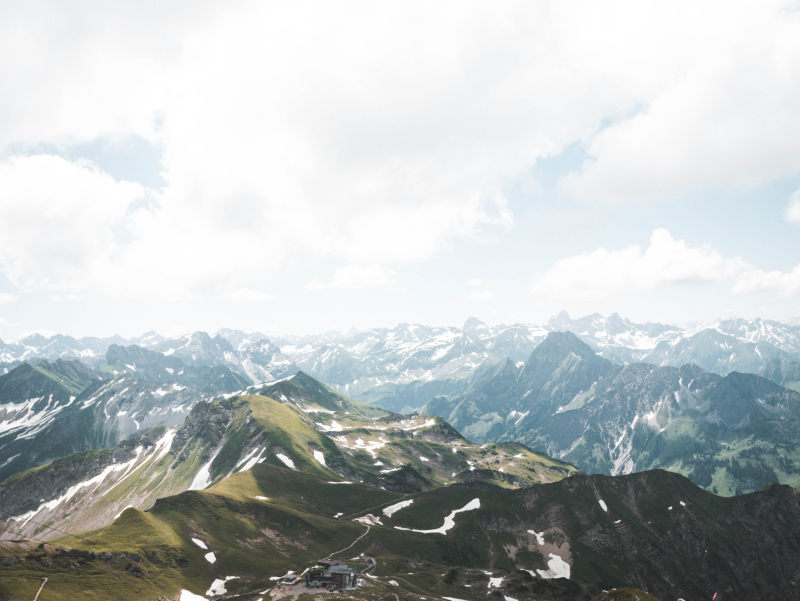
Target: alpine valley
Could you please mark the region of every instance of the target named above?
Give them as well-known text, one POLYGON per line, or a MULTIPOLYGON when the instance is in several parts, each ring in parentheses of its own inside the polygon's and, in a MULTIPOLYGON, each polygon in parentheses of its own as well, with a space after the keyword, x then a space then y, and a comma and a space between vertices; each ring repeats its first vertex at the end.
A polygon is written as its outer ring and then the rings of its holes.
POLYGON ((349 600, 569 600, 602 601, 703 599, 796 600, 800 572, 800 325, 761 320, 730 319, 704 325, 637 324, 617 315, 571 318, 563 313, 541 325, 489 326, 472 317, 460 328, 402 324, 394 328, 283 338, 230 330, 166 338, 152 332, 135 339, 33 335, 0 348, 0 599, 216 600, 323 599, 335 593, 306 587, 300 577, 321 560, 342 561, 355 571, 357 585, 334 595, 349 600))

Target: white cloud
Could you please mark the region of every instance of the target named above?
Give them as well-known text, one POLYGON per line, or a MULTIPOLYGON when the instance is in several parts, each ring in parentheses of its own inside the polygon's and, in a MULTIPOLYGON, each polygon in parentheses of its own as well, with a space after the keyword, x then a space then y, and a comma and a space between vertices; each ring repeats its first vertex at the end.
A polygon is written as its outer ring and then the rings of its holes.
POLYGON ((370 264, 368 265, 350 265, 337 268, 330 280, 324 282, 312 281, 306 286, 310 290, 343 289, 359 289, 396 286, 395 273, 378 264, 370 264))
POLYGON ((466 296, 468 300, 479 302, 487 302, 492 300, 496 297, 493 289, 494 283, 490 281, 479 279, 481 278, 472 278, 467 283, 470 289, 466 296))
POLYGON ((790 197, 789 203, 786 210, 785 215, 786 220, 791 223, 796 223, 800 222, 800 189, 797 189, 790 197))
POLYGON ((13 302, 17 300, 17 296, 13 294, 9 293, 0 293, 0 304, 9 303, 13 302))
POLYGON ((252 303, 267 302, 275 298, 271 294, 261 291, 248 288, 242 288, 231 291, 224 296, 229 300, 239 303, 252 303))
POLYGON ((115 180, 87 161, 74 163, 53 155, 24 156, 13 156, 0 162, 0 241, 0 269, 14 286, 20 289, 72 290, 101 285, 112 269, 113 257, 119 248, 114 229, 120 227, 131 204, 142 197, 144 191, 140 185, 115 180))
POLYGON ((800 293, 800 265, 789 273, 760 271, 738 257, 725 257, 708 245, 691 246, 684 241, 674 239, 667 230, 659 229, 652 233, 648 247, 644 249, 637 245, 610 251, 604 248, 558 260, 549 270, 536 279, 531 289, 531 294, 554 297, 600 298, 630 291, 654 289, 679 284, 708 284, 722 282, 730 283, 733 293, 748 293, 760 291, 770 291, 786 296, 800 293))
POLYGON ((473 290, 468 293, 467 298, 470 300, 480 302, 487 302, 492 300, 496 297, 494 291, 490 290, 482 289, 473 290))
MULTIPOLYGON (((705 38, 701 43, 690 35, 689 44, 698 52, 679 78, 662 88, 633 115, 601 130, 587 141, 588 158, 580 172, 569 176, 563 182, 564 188, 574 195, 591 200, 638 201, 668 197, 709 187, 738 188, 755 186, 779 177, 800 174, 800 113, 795 109, 800 103, 800 11, 787 9, 783 2, 756 3, 744 2, 729 10, 723 7, 706 23, 705 38)), ((674 31, 684 45, 686 30, 681 26, 674 31)))
MULTIPOLYGON (((594 160, 570 186, 577 195, 639 195, 707 182, 751 182, 795 172, 798 164, 798 16, 771 2, 692 3, 691 19, 668 3, 634 2, 601 3, 349 3, 91 3, 78 7, 55 1, 35 12, 5 3, 0 13, 0 81, 14 81, 14 93, 0 96, 0 153, 141 135, 161 151, 164 188, 149 192, 150 203, 130 212, 132 197, 143 193, 83 165, 72 166, 110 184, 108 208, 94 200, 78 203, 82 178, 60 179, 59 194, 71 199, 70 228, 58 228, 44 219, 16 236, 22 246, 0 249, 0 268, 16 287, 181 297, 192 293, 231 298, 258 290, 264 279, 297 259, 324 259, 360 266, 423 260, 487 229, 501 232, 515 221, 503 192, 540 159, 555 155, 577 140, 587 140, 594 160)), ((0 185, 4 205, 11 192, 0 185)))
POLYGON ((603 120, 640 104, 680 71, 687 58, 677 49, 668 65, 663 57, 671 29, 660 24, 665 11, 626 7, 634 16, 626 21, 591 3, 575 8, 518 3, 431 4, 293 3, 182 4, 100 3, 79 10, 55 1, 40 12, 4 7, 0 19, 0 57, 0 79, 15 82, 15 93, 0 98, 0 147, 71 143, 138 135, 161 149, 164 185, 154 204, 131 217, 129 242, 113 258, 116 276, 103 281, 105 292, 135 291, 175 296, 196 292, 222 294, 241 288, 256 288, 258 280, 298 256, 331 257, 354 263, 387 263, 424 259, 486 228, 508 227, 513 221, 502 188, 536 162, 595 130, 603 120), (616 42, 623 38, 638 44, 636 53, 616 42))
POLYGON ((734 284, 732 291, 739 294, 761 292, 770 292, 786 297, 800 295, 800 263, 791 272, 772 271, 766 272, 762 270, 751 268, 740 274, 734 284))

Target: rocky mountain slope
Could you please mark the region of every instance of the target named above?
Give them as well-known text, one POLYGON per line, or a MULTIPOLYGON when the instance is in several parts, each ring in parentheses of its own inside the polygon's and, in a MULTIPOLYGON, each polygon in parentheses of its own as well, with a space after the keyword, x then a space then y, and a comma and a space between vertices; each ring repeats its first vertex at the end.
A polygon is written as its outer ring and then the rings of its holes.
POLYGON ((111 450, 97 450, 71 455, 0 482, 0 530, 49 540, 66 528, 86 530, 108 524, 128 506, 147 509, 156 499, 184 491, 203 489, 227 477, 265 462, 337 481, 357 481, 404 493, 429 489, 447 483, 476 481, 511 487, 556 480, 576 472, 574 467, 535 453, 519 444, 472 445, 441 419, 430 416, 398 416, 340 396, 303 373, 262 388, 256 393, 197 403, 181 427, 158 427, 111 450))
POLYGON ((777 481, 800 486, 800 458, 796 444, 796 434, 800 429, 800 395, 756 375, 735 373, 722 377, 688 364, 680 368, 662 367, 642 363, 619 366, 596 355, 589 346, 570 333, 551 333, 521 367, 507 360, 482 373, 464 393, 451 398, 438 397, 427 404, 424 410, 442 416, 461 432, 477 441, 516 440, 572 463, 590 473, 622 474, 660 467, 685 474, 699 484, 722 494, 752 491, 777 481))
POLYGON ((40 361, 34 366, 25 362, 0 377, 0 479, 77 451, 113 447, 122 440, 156 426, 181 424, 197 402, 223 393, 244 390, 252 381, 224 366, 187 366, 180 360, 134 346, 124 347, 113 345, 108 350, 106 360, 93 368, 75 360, 40 361))

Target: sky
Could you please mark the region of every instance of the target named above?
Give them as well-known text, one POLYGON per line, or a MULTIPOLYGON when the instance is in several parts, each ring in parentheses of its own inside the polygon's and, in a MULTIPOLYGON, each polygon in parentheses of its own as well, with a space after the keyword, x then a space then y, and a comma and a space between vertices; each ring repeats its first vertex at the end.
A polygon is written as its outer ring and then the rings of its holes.
POLYGON ((497 2, 243 2, 11 2, 0 3, 0 337, 8 343, 32 332, 132 336, 151 330, 172 334, 225 327, 287 334, 417 323, 456 326, 472 315, 490 323, 542 323, 557 312, 621 314, 635 320, 680 323, 734 316, 788 320, 800 314, 800 3, 767 0, 711 2, 497 2))

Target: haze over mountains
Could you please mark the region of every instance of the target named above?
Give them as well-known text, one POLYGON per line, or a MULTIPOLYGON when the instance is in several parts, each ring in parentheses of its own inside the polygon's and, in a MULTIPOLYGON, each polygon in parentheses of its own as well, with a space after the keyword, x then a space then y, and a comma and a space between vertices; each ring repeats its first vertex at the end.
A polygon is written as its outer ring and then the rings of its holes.
POLYGON ((550 331, 571 331, 604 358, 620 363, 639 361, 662 366, 680 366, 689 363, 721 375, 734 371, 758 373, 800 360, 800 324, 758 319, 724 319, 711 324, 681 327, 656 323, 635 323, 616 314, 606 317, 596 314, 574 319, 563 312, 543 324, 488 325, 475 318, 468 319, 462 327, 437 327, 404 323, 393 328, 303 336, 277 336, 222 329, 213 336, 202 331, 169 340, 152 331, 132 340, 115 336, 106 338, 32 335, 15 342, 0 342, 0 363, 6 371, 10 365, 26 360, 67 358, 80 359, 92 365, 103 363, 110 345, 137 346, 179 359, 186 365, 226 365, 255 381, 264 381, 283 375, 299 368, 352 395, 388 383, 464 377, 480 365, 506 359, 523 362, 550 331))

